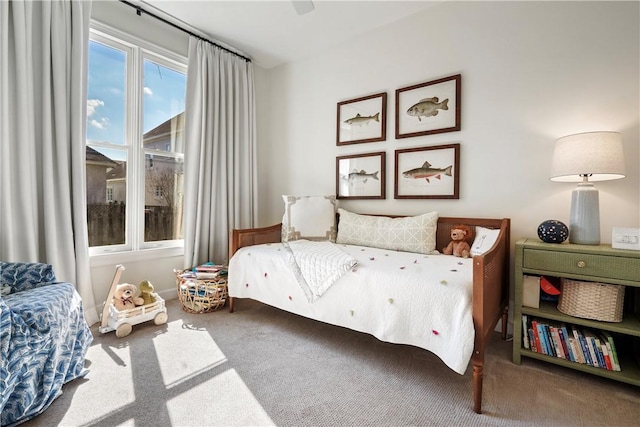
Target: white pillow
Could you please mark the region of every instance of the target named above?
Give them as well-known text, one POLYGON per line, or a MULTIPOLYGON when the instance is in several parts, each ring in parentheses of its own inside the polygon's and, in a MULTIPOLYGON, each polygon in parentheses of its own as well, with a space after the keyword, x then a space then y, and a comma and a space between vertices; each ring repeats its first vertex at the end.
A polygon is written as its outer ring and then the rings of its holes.
POLYGON ((283 195, 285 209, 282 221, 282 242, 287 242, 291 240, 305 239, 315 241, 327 241, 335 242, 336 234, 335 218, 336 206, 336 196, 299 196, 283 195))
POLYGON ((433 253, 436 245, 436 232, 438 217, 438 212, 433 212, 411 217, 394 218, 356 214, 340 208, 338 211, 340 215, 338 230, 337 243, 342 244, 348 244, 426 254, 433 253))
POLYGON ((476 226, 476 235, 473 243, 470 250, 470 255, 473 256, 477 255, 481 255, 488 251, 494 244, 497 240, 499 235, 500 229, 490 229, 478 226, 476 226))

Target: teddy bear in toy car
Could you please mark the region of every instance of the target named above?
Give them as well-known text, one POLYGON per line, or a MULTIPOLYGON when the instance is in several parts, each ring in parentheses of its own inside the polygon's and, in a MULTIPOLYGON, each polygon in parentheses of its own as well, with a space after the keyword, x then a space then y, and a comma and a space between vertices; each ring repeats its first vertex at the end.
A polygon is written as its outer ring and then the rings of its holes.
POLYGON ((144 299, 137 296, 138 289, 135 285, 127 283, 117 285, 113 299, 113 304, 116 309, 120 311, 131 309, 144 304, 144 299))
POLYGON ((471 237, 471 230, 465 225, 460 224, 454 226, 451 231, 451 240, 447 246, 443 248, 443 253, 447 255, 453 255, 457 257, 468 258, 470 255, 470 246, 468 241, 471 237))
POLYGON ((154 291, 154 286, 147 280, 145 280, 140 283, 138 287, 140 291, 140 295, 144 301, 144 305, 155 303, 157 300, 156 295, 154 291))

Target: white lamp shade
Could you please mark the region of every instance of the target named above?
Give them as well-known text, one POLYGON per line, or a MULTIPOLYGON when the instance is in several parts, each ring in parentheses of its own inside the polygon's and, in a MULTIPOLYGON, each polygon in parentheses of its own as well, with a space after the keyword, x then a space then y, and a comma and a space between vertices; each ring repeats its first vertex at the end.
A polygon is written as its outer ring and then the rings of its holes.
POLYGON ((587 175, 589 181, 601 181, 625 178, 625 169, 623 149, 621 134, 617 132, 589 132, 565 136, 556 141, 552 160, 551 175, 551 180, 561 182, 583 182, 583 176, 587 175))

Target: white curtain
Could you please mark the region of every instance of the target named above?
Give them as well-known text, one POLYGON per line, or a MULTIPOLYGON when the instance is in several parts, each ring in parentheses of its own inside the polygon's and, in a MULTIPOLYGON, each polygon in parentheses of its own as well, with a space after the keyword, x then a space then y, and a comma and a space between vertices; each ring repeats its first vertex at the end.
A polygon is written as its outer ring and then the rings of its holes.
POLYGON ((91 2, 78 0, 48 1, 0 1, 0 233, 0 261, 46 262, 53 265, 58 280, 74 283, 84 301, 88 323, 94 323, 97 319, 90 275, 86 218, 85 161, 86 73, 91 2))
POLYGON ((197 38, 191 36, 189 44, 185 124, 185 268, 209 261, 221 263, 228 259, 228 233, 233 228, 253 227, 256 219, 256 208, 255 109, 253 71, 252 63, 197 38))

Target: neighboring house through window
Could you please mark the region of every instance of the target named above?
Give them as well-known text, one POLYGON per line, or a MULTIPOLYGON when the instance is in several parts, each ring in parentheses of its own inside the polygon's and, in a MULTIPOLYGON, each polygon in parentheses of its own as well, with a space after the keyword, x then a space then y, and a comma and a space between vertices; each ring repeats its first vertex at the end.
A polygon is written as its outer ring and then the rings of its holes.
POLYGON ((86 171, 87 189, 87 216, 91 254, 119 251, 134 251, 156 247, 169 247, 183 245, 183 179, 184 149, 183 139, 187 62, 185 58, 101 24, 93 22, 90 35, 87 99, 86 171))

